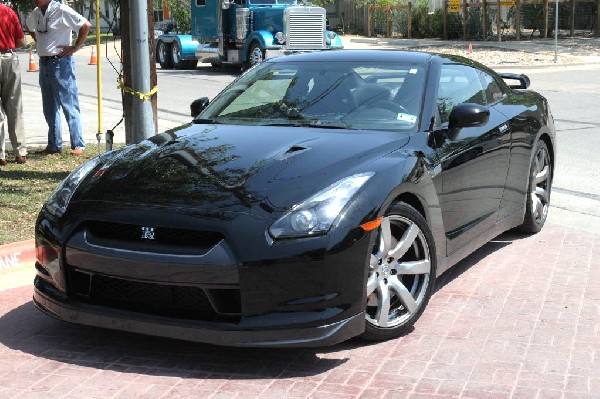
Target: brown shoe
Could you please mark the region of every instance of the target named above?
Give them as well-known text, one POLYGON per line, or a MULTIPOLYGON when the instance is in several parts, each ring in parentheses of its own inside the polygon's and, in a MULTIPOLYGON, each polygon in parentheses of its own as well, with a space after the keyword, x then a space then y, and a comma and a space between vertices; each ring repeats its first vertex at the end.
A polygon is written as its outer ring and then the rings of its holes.
POLYGON ((55 150, 46 148, 46 149, 36 152, 36 154, 42 155, 44 156, 54 154, 59 154, 63 151, 57 149, 55 150))
POLYGON ((79 156, 81 155, 85 155, 85 149, 81 148, 76 148, 74 149, 73 149, 69 152, 73 155, 79 156))
POLYGON ((24 156, 18 156, 15 158, 15 162, 18 164, 22 164, 26 163, 26 157, 24 156))
POLYGON ((4 166, 8 164, 7 160, 5 159, 0 159, 0 166, 4 166))

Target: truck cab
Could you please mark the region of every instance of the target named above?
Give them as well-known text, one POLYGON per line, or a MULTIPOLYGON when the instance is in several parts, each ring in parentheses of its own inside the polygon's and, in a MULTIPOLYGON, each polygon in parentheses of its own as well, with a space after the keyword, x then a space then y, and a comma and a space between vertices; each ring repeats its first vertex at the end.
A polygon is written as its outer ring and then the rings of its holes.
POLYGON ((217 66, 224 64, 242 65, 251 67, 268 58, 301 52, 339 49, 343 48, 339 34, 326 29, 326 13, 323 7, 310 6, 296 0, 191 0, 192 35, 161 35, 157 40, 157 55, 161 62, 161 46, 163 51, 168 52, 183 63, 188 60, 188 66, 198 60, 217 66), (167 36, 179 36, 181 41, 187 44, 177 43, 167 36), (193 58, 190 46, 195 47, 193 58))

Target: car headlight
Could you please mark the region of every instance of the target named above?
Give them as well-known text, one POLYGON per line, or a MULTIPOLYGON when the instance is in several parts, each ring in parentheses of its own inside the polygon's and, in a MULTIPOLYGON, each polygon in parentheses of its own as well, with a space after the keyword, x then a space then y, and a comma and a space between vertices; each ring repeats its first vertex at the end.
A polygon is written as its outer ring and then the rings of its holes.
POLYGON ((64 214, 73 194, 81 182, 87 175, 91 171, 99 164, 101 158, 97 157, 92 159, 81 165, 70 174, 61 182, 48 199, 45 204, 45 208, 53 215, 56 217, 60 217, 64 214))
POLYGON ((269 227, 269 234, 274 238, 287 238, 314 235, 326 233, 329 229, 342 210, 353 196, 374 174, 374 172, 370 172, 353 175, 342 179, 319 192, 294 207, 269 227))

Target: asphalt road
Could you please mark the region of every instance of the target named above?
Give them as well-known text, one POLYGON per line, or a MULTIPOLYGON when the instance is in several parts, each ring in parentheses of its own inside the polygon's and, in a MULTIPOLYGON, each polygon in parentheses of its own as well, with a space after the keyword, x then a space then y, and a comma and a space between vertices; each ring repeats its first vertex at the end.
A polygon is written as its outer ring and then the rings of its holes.
MULTIPOLYGON (((600 157, 597 152, 600 147, 600 115, 597 110, 600 99, 600 63, 574 66, 552 66, 540 68, 504 68, 497 71, 524 72, 531 78, 531 88, 548 97, 556 123, 558 138, 558 148, 550 217, 551 222, 600 235, 600 157)), ((237 69, 214 70, 207 64, 199 64, 198 68, 192 71, 162 70, 157 64, 158 86, 158 130, 162 131, 190 121, 189 105, 194 99, 204 96, 212 98, 239 74, 237 69)), ((86 140, 94 140, 98 129, 96 66, 88 65, 91 49, 86 47, 77 54, 77 75, 86 140)), ((113 48, 108 47, 108 60, 106 56, 106 47, 102 47, 99 57, 102 67, 102 92, 103 104, 101 133, 116 126, 122 116, 121 93, 117 88, 118 74, 109 63, 109 58, 118 69, 118 56, 113 48)), ((40 146, 46 143, 46 126, 43 118, 37 72, 23 72, 22 79, 26 124, 29 146, 40 146)), ((124 142, 124 128, 122 124, 114 129, 116 142, 124 142)), ((29 54, 21 53, 20 58, 23 71, 27 70, 29 54)), ((68 132, 64 137, 68 141, 68 132)))

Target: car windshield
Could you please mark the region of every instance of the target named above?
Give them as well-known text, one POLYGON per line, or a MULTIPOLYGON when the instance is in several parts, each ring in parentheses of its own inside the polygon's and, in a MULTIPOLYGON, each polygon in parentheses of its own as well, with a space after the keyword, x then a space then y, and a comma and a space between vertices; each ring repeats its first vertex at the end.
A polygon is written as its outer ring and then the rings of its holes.
POLYGON ((341 128, 366 130, 416 131, 424 89, 424 67, 419 65, 404 65, 396 63, 332 62, 325 65, 321 62, 304 62, 267 62, 248 72, 223 91, 196 119, 196 123, 308 126, 328 128, 341 128))

